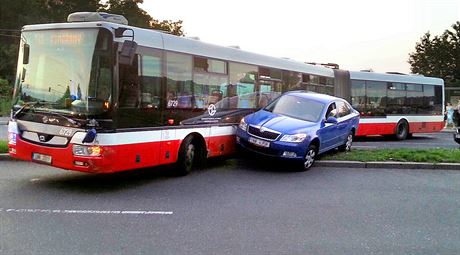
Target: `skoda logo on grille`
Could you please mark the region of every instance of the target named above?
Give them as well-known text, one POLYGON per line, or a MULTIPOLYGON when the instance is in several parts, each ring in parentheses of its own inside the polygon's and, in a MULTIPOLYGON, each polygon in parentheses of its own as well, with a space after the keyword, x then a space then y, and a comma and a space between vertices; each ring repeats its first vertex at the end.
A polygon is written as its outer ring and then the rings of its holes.
POLYGON ((265 132, 268 130, 265 128, 261 127, 260 130, 261 133, 265 132))

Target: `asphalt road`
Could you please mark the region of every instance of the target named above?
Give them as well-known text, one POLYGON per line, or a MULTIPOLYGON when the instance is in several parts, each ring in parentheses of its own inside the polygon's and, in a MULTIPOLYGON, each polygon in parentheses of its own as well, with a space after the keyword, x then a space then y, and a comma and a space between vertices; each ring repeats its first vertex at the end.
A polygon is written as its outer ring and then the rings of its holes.
POLYGON ((93 175, 64 171, 41 165, 14 161, 0 161, 0 254, 431 254, 458 254, 460 247, 460 171, 314 168, 307 172, 299 173, 282 171, 286 166, 256 161, 227 160, 210 163, 208 167, 181 178, 170 176, 168 168, 144 170, 110 175, 93 175))
POLYGON ((392 140, 381 136, 363 137, 358 137, 353 143, 353 148, 365 149, 388 148, 417 148, 421 149, 426 148, 459 148, 460 145, 455 142, 453 138, 454 130, 444 130, 446 131, 434 133, 414 134, 413 137, 402 141, 392 140))

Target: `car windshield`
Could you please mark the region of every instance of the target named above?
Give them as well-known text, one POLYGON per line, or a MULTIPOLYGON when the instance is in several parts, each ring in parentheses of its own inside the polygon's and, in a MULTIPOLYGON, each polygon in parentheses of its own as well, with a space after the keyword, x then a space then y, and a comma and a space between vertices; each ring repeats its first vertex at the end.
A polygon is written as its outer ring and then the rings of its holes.
POLYGON ((68 29, 33 31, 27 31, 22 34, 21 56, 25 55, 24 48, 28 48, 29 54, 28 61, 22 61, 21 57, 15 89, 15 105, 28 107, 53 112, 69 113, 77 113, 89 115, 94 115, 104 112, 103 106, 109 104, 111 99, 112 70, 111 59, 111 34, 105 29, 68 29))
POLYGON ((266 110, 278 114, 283 115, 294 118, 307 121, 316 122, 320 119, 321 114, 324 108, 325 104, 311 99, 308 99, 292 95, 284 95, 279 98, 267 106, 264 110, 266 110))

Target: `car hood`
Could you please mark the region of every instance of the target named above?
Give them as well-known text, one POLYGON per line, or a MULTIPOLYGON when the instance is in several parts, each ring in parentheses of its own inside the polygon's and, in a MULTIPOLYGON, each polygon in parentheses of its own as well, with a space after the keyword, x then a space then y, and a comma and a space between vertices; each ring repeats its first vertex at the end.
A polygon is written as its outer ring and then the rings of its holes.
POLYGON ((249 115, 245 119, 246 123, 250 125, 264 127, 276 131, 287 134, 292 134, 304 131, 305 130, 318 124, 317 123, 298 119, 289 117, 284 115, 276 114, 265 110, 261 110, 249 115))

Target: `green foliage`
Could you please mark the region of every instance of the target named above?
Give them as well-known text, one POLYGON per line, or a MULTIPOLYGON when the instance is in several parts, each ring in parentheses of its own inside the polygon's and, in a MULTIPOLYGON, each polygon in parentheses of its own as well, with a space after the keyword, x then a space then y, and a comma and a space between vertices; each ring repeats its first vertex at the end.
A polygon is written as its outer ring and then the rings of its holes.
POLYGON ((446 82, 457 83, 460 79, 460 21, 453 24, 450 30, 446 30, 442 35, 433 37, 428 31, 421 39, 421 41, 416 44, 415 52, 409 54, 409 59, 408 61, 411 66, 411 72, 427 76, 431 76, 443 78, 446 82))
POLYGON ((328 154, 321 159, 330 160, 335 160, 358 161, 364 162, 381 161, 411 162, 447 163, 460 163, 460 149, 443 149, 439 148, 431 149, 407 149, 403 148, 401 149, 387 149, 365 150, 353 150, 350 152, 344 153, 328 154))
POLYGON ((0 79, 0 116, 4 116, 9 114, 11 106, 11 100, 13 91, 12 86, 9 85, 8 81, 4 79, 0 79))
POLYGON ((144 10, 138 7, 138 4, 142 4, 144 0, 109 0, 106 5, 101 9, 107 12, 119 14, 125 16, 128 20, 130 25, 143 28, 153 29, 165 31, 174 35, 182 36, 184 34, 182 30, 182 21, 177 21, 165 20, 161 21, 154 19, 144 10))
POLYGON ((6 141, 0 141, 0 153, 7 153, 8 151, 8 142, 6 141))

